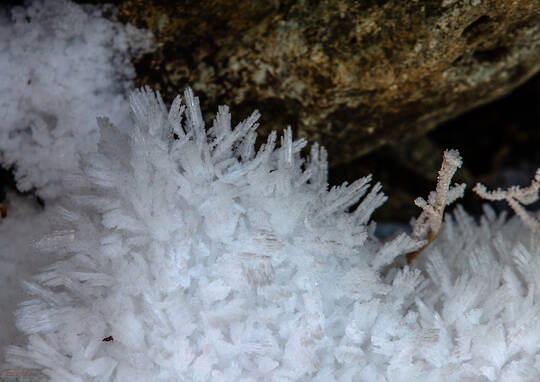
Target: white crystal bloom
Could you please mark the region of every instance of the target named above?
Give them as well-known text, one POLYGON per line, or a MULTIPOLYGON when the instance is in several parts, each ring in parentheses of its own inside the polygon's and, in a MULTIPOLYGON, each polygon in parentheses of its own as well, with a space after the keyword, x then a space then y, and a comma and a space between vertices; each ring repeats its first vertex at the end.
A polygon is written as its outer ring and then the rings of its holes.
POLYGON ((385 200, 377 184, 369 190, 369 177, 328 190, 326 152, 315 144, 307 157, 302 156, 305 140, 294 141, 288 128, 277 146, 275 133, 256 151, 257 112, 233 128, 227 107, 220 108, 211 128, 205 128, 198 102, 189 89, 167 109, 159 95, 145 88, 131 95, 134 124, 127 133, 100 118, 101 135, 98 153, 84 155, 83 173, 68 177, 65 186, 72 194, 56 212, 64 218, 53 234, 39 243, 43 251, 53 251, 62 258, 24 284, 30 297, 17 312, 17 327, 27 336, 27 344, 7 348, 8 363, 38 369, 53 381, 479 381, 531 381, 540 379, 540 305, 536 291, 540 285, 540 251, 518 220, 506 223, 489 209, 479 225, 461 210, 443 224, 441 232, 412 267, 401 266, 398 257, 422 247, 426 243, 402 234, 383 244, 373 237, 369 217, 385 200))

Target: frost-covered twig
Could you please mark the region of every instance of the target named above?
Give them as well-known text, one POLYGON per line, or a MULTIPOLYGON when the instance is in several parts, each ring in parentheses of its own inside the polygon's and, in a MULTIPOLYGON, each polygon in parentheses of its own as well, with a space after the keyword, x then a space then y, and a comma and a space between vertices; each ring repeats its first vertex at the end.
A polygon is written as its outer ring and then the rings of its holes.
POLYGON ((436 190, 430 193, 427 201, 420 197, 415 200, 415 204, 423 210, 419 217, 414 223, 413 232, 414 237, 427 240, 426 244, 418 250, 407 255, 407 260, 410 265, 422 250, 438 236, 441 226, 445 207, 453 202, 457 199, 463 196, 466 184, 458 184, 450 187, 451 179, 457 170, 462 164, 462 160, 457 150, 446 150, 443 157, 443 161, 439 172, 436 190))
POLYGON ((526 211, 523 205, 528 205, 538 201, 538 191, 540 187, 540 169, 538 169, 532 182, 531 185, 523 189, 518 186, 513 186, 504 191, 499 188, 494 191, 488 191, 484 184, 478 183, 473 190, 481 197, 487 200, 495 201, 502 200, 506 200, 510 206, 520 218, 531 230, 537 234, 540 234, 540 221, 538 217, 526 211))

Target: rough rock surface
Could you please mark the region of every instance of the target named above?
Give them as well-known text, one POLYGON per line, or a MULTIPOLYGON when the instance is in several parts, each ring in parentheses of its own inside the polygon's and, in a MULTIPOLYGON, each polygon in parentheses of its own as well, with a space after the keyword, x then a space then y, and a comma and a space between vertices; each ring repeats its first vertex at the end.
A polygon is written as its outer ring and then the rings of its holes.
POLYGON ((439 123, 505 94, 530 77, 540 68, 540 2, 536 0, 419 0, 413 1, 391 0, 382 1, 366 0, 291 1, 255 2, 246 0, 180 1, 156 0, 117 0, 121 19, 153 30, 159 44, 158 51, 139 62, 139 82, 159 88, 167 99, 189 84, 202 96, 203 110, 215 110, 216 104, 229 103, 239 120, 256 107, 262 112, 264 129, 281 129, 287 124, 293 125, 298 135, 325 144, 334 164, 348 162, 386 143, 393 143, 424 133, 439 123))

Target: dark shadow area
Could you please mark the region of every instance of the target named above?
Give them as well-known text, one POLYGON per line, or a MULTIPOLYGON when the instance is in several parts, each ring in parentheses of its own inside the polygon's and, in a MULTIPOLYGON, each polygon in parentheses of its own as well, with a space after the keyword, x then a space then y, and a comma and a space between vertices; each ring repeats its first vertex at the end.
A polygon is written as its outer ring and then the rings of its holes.
MULTIPOLYGON (((412 203, 416 197, 421 196, 425 198, 429 192, 435 188, 437 173, 441 163, 443 150, 452 148, 460 150, 464 164, 453 179, 457 182, 467 182, 467 188, 465 198, 459 201, 467 210, 474 214, 481 214, 484 202, 471 190, 477 182, 483 182, 489 189, 504 188, 514 185, 528 185, 534 176, 536 169, 540 167, 540 82, 540 73, 505 97, 477 108, 443 124, 425 136, 405 142, 397 146, 387 146, 360 159, 349 164, 336 166, 330 170, 330 185, 336 185, 346 181, 351 182, 360 177, 372 173, 374 181, 380 181, 383 185, 383 190, 389 197, 388 202, 375 212, 374 219, 378 221, 389 221, 406 223, 421 211, 412 203)), ((497 209, 509 209, 504 202, 491 204, 497 209)))

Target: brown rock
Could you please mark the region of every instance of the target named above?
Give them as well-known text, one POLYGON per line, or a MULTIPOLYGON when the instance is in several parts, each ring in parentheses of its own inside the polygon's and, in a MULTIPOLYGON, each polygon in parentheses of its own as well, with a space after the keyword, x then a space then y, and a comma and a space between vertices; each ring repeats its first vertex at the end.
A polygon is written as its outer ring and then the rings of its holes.
POLYGON ((206 111, 214 111, 217 104, 228 103, 239 120, 256 107, 263 113, 262 128, 281 130, 285 124, 292 124, 298 135, 324 144, 329 151, 329 158, 334 164, 351 161, 381 145, 424 133, 440 123, 478 105, 505 94, 534 74, 540 67, 540 2, 536 0, 467 0, 365 1, 349 0, 256 2, 244 0, 184 1, 149 0, 120 0, 119 5, 121 18, 152 30, 157 37, 158 51, 139 62, 140 82, 156 87, 169 99, 190 84, 199 95, 206 111))

